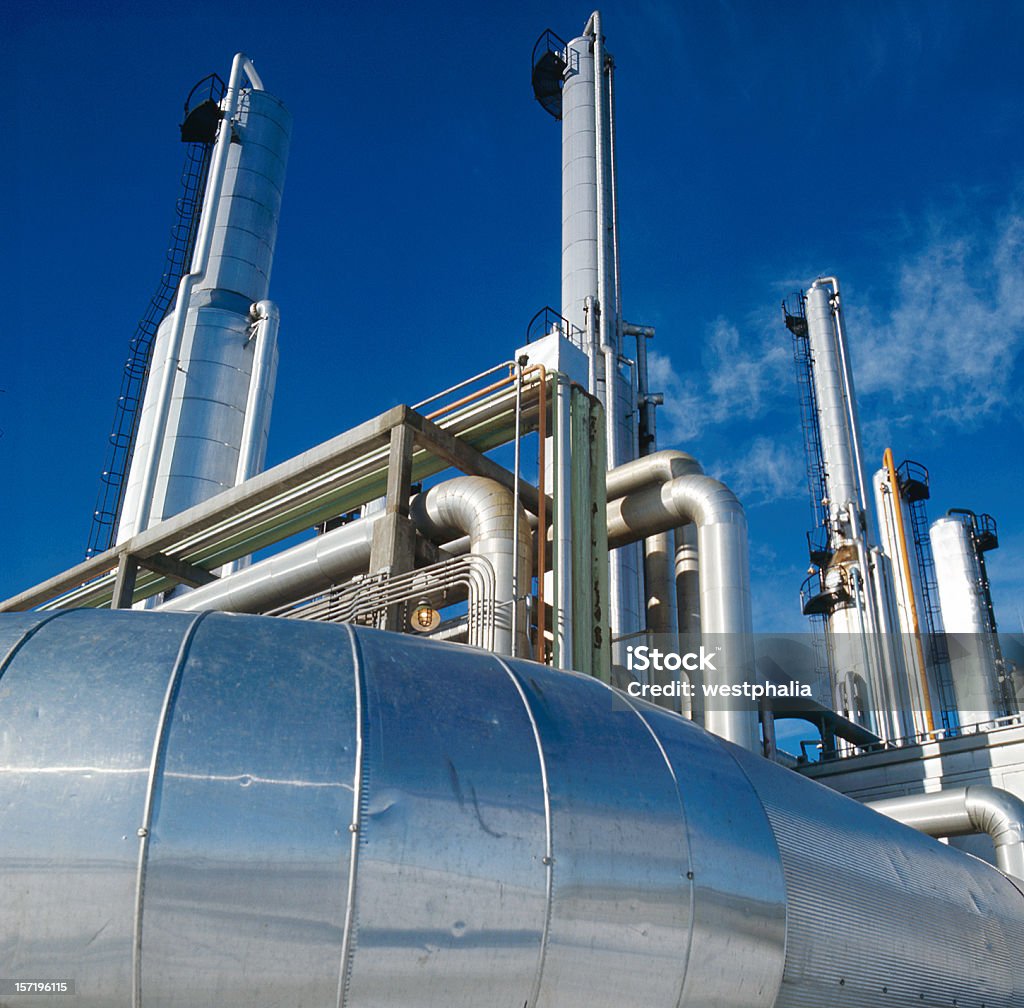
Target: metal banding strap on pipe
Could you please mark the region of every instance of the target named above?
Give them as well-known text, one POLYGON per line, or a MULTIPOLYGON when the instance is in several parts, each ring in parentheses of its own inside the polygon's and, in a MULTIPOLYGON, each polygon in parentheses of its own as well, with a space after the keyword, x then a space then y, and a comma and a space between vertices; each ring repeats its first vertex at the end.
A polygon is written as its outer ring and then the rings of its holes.
POLYGON ((553 842, 551 799, 546 760, 538 726, 520 681, 506 662, 496 655, 497 662, 505 670, 520 698, 532 729, 536 749, 543 792, 545 821, 545 848, 544 863, 546 868, 545 889, 545 910, 535 980, 528 1000, 523 1008, 534 1008, 539 997, 551 923, 554 879, 553 875, 555 862, 553 842))
POLYGON ((157 781, 162 768, 170 717, 184 667, 199 624, 209 614, 205 612, 196 616, 189 624, 181 642, 171 670, 159 718, 150 761, 143 813, 142 823, 138 830, 139 846, 136 882, 136 896, 133 928, 132 965, 132 1008, 142 1008, 142 941, 145 876, 157 781))
POLYGON ((343 624, 349 635, 353 662, 355 721, 355 759, 354 766, 352 815, 349 827, 350 835, 349 880, 345 909, 344 929, 341 949, 337 1003, 339 1008, 345 1008, 351 974, 352 958, 352 949, 355 939, 357 890, 356 886, 361 823, 362 819, 363 781, 364 721, 364 684, 362 680, 362 662, 357 640, 348 624, 343 624))
POLYGON ((44 626, 59 616, 64 615, 73 610, 59 610, 44 617, 29 627, 9 649, 0 663, 0 678, 1 680, 8 667, 22 646, 44 626))

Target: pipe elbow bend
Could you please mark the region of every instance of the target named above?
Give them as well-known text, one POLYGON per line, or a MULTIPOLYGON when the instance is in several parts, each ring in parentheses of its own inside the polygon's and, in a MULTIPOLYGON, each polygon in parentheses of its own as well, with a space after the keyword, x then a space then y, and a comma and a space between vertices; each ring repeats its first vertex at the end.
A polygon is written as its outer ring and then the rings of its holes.
POLYGON ((739 499, 724 483, 709 476, 693 474, 677 478, 664 485, 663 499, 682 522, 692 521, 699 527, 715 524, 725 524, 739 526, 746 530, 745 513, 739 499))
POLYGON ((280 321, 280 310, 274 301, 266 299, 251 304, 250 309, 250 315, 255 321, 272 320, 276 322, 280 321))
POLYGON ((994 842, 1006 844, 1024 844, 1024 801, 1002 789, 987 785, 969 785, 966 790, 966 804, 969 817, 976 827, 992 836, 994 842))

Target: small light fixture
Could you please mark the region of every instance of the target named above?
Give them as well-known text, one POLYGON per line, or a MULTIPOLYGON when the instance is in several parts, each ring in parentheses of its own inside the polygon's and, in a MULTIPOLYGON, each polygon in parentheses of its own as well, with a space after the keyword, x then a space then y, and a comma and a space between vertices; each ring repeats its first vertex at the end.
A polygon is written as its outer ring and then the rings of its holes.
POLYGON ((410 617, 410 624, 413 629, 422 633, 427 633, 437 628, 440 623, 440 614, 430 604, 426 599, 422 599, 417 604, 410 617))

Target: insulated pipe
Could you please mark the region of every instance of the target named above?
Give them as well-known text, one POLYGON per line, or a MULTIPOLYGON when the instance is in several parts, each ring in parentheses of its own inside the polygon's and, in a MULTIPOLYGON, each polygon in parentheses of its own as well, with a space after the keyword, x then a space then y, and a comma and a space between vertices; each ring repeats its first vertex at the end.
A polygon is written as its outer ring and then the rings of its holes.
POLYGON ((723 742, 668 712, 615 693, 595 678, 404 635, 297 620, 81 610, 0 615, 0 721, 7 727, 0 759, 0 922, 6 970, 19 977, 49 976, 55 949, 90 1007, 131 1004, 133 954, 140 967, 142 1005, 283 1004, 440 1008, 585 1005, 589 1008, 880 1008, 1019 1006, 1024 982, 1024 900, 1015 879, 782 767, 723 742))
POLYGON ((614 60, 608 56, 608 95, 609 172, 610 180, 612 249, 615 305, 616 337, 616 345, 621 352, 623 344, 623 321, 621 309, 621 284, 619 250, 616 149, 615 112, 614 60))
MULTIPOLYGON (((652 475, 651 486, 607 502, 609 548, 625 545, 653 534, 693 522, 698 529, 699 571, 702 637, 707 651, 717 650, 712 666, 705 668, 705 685, 722 697, 720 689, 754 682, 747 526, 744 512, 736 496, 721 482, 702 474, 690 474, 661 483, 652 475)), ((757 711, 749 700, 734 702, 713 699, 705 714, 705 728, 751 751, 760 751, 757 711)), ((656 455, 627 465, 638 469, 656 455)))
POLYGON ((381 513, 340 527, 259 562, 238 572, 184 594, 155 608, 159 611, 190 611, 213 610, 242 613, 262 613, 320 590, 325 590, 367 569, 370 559, 373 528, 381 513))
POLYGON ((155 403, 154 424, 139 493, 139 505, 134 528, 135 533, 147 530, 151 514, 160 458, 167 426, 171 395, 173 391, 188 309, 193 291, 206 275, 212 245, 214 225, 223 185, 242 75, 246 73, 255 89, 262 90, 262 85, 249 59, 241 52, 234 57, 223 104, 225 111, 217 138, 208 180, 190 272, 179 284, 172 324, 163 365, 162 378, 155 403))
POLYGON ((555 507, 552 524, 552 545, 553 563, 552 580, 556 605, 552 630, 554 645, 554 664, 561 668, 571 668, 573 649, 572 606, 573 602, 571 476, 570 413, 572 392, 570 379, 564 373, 556 373, 552 407, 552 414, 554 421, 551 482, 555 507))
POLYGON ((268 425, 273 392, 273 365, 276 352, 280 313, 276 304, 269 300, 262 300, 252 305, 250 312, 255 321, 253 338, 254 342, 254 355, 235 482, 237 486, 254 475, 262 468, 265 446, 264 435, 268 425))
MULTIPOLYGON (((608 288, 607 275, 608 266, 606 217, 607 213, 605 187, 607 183, 605 174, 606 120, 604 85, 604 48, 600 12, 594 10, 583 33, 593 35, 593 75, 595 122, 596 178, 597 251, 598 285, 596 292, 600 311, 599 322, 599 333, 602 352, 609 343, 609 315, 617 316, 617 306, 613 307, 608 288)), ((613 384, 614 369, 609 373, 606 354, 606 394, 610 402, 614 392, 613 384)), ((614 456, 614 451, 609 442, 609 450, 614 456)), ((613 411, 608 407, 609 416, 613 411)))
POLYGON ((462 534, 470 535, 471 552, 488 560, 493 567, 496 581, 495 652, 512 655, 514 632, 516 653, 528 656, 530 649, 524 600, 515 597, 515 571, 520 584, 527 586, 532 582, 532 535, 525 511, 521 507, 518 516, 514 516, 513 493, 495 481, 485 477, 463 476, 439 484, 412 499, 409 515, 419 531, 434 542, 445 543, 462 534), (513 623, 512 606, 517 608, 518 617, 513 623), (513 537, 513 528, 518 530, 518 542, 513 537))
POLYGON ((629 495, 652 485, 665 483, 682 476, 703 475, 703 469, 694 457, 682 451, 666 449, 626 463, 609 472, 606 479, 607 497, 610 501, 629 495))
POLYGON ((690 524, 676 529, 675 572, 679 634, 683 641, 698 639, 700 634, 699 585, 699 559, 696 528, 690 524))
POLYGON ((995 849, 996 865, 1004 873, 1024 880, 1024 801, 1005 790, 985 785, 972 785, 938 792, 885 799, 866 803, 872 809, 930 836, 943 838, 985 833, 991 838, 995 849))

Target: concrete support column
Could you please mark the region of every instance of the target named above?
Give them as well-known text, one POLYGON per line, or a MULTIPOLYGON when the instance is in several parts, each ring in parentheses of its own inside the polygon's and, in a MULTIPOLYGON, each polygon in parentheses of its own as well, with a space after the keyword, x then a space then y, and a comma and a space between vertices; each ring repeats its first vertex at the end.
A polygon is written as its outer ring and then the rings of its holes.
MULTIPOLYGON (((374 525, 372 536, 369 575, 384 574, 390 577, 413 570, 415 551, 415 529, 409 517, 409 504, 414 436, 410 427, 404 424, 392 429, 391 435, 385 513, 374 525)), ((403 631, 403 606, 399 604, 388 608, 382 629, 403 631)))

